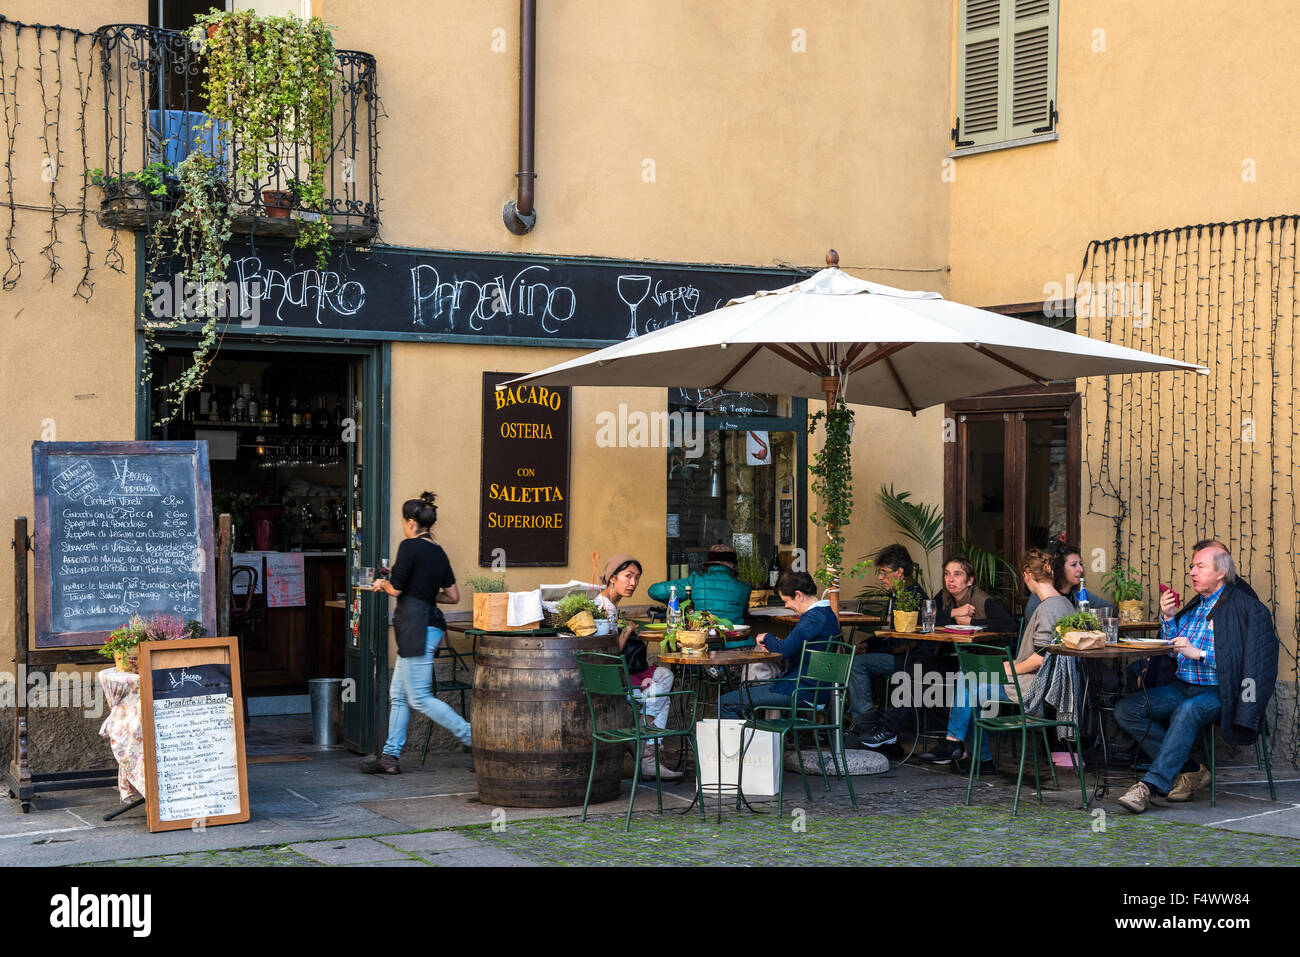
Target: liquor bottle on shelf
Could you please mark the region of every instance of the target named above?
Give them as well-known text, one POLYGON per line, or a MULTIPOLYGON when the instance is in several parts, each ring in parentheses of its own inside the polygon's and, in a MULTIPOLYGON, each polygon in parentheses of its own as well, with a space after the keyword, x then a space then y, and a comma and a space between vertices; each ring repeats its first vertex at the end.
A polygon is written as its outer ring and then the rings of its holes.
POLYGON ((245 421, 247 414, 247 401, 241 390, 236 395, 233 401, 233 412, 230 421, 240 423, 245 421))
POLYGON ((326 407, 324 394, 320 394, 317 399, 318 405, 313 417, 313 421, 315 428, 318 432, 324 433, 330 431, 331 427, 331 417, 326 407))
POLYGON ((306 430, 312 429, 312 414, 310 402, 310 397, 304 399, 301 417, 301 427, 306 430))
POLYGON ((247 421, 252 424, 258 424, 260 421, 260 409, 256 393, 250 395, 247 400, 246 411, 247 421))
POLYGON ((299 408, 298 401, 296 394, 291 394, 289 400, 289 417, 291 426, 296 429, 302 427, 302 414, 299 408))
POLYGON ((259 424, 271 424, 271 408, 269 396, 264 389, 261 394, 261 399, 259 405, 259 424))

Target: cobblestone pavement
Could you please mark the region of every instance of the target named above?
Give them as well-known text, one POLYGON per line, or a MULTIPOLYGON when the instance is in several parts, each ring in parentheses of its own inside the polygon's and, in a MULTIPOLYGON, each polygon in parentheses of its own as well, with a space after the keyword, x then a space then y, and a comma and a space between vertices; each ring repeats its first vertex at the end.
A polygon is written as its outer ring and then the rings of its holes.
POLYGON ((1075 806, 1037 803, 1030 794, 1015 818, 1010 816, 1009 795, 1001 789, 976 794, 974 806, 964 806, 964 788, 946 788, 863 796, 859 813, 832 800, 788 801, 784 815, 725 812, 720 825, 712 813, 705 822, 696 814, 636 814, 631 833, 624 833, 622 815, 581 820, 575 817, 509 821, 501 831, 480 827, 278 847, 203 852, 103 862, 95 866, 320 866, 324 864, 416 865, 727 865, 731 866, 864 865, 1049 865, 1154 866, 1293 865, 1300 855, 1300 841, 1162 821, 1158 811, 1139 817, 1098 809, 1086 813, 1075 806))
POLYGON ((317 867, 321 864, 286 847, 257 847, 241 849, 202 851, 151 857, 115 860, 71 866, 88 867, 110 867, 115 866, 150 867, 317 867))

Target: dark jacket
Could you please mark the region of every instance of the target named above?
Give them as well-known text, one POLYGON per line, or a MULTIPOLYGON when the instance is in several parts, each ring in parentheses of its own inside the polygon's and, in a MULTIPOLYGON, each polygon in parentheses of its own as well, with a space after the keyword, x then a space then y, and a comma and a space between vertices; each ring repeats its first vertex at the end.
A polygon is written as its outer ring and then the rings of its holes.
MULTIPOLYGON (((977 587, 973 587, 969 602, 977 610, 970 624, 982 626, 992 631, 1015 633, 1017 629, 1016 619, 994 599, 977 587)), ((953 624, 952 611, 957 607, 956 601, 946 588, 941 588, 934 598, 937 607, 936 628, 953 624)))
MULTIPOLYGON (((1246 581, 1240 579, 1227 585, 1208 617, 1213 626, 1217 677, 1221 711, 1219 722, 1224 740, 1233 745, 1250 744, 1256 740, 1266 707, 1274 692, 1279 652, 1279 641, 1271 614, 1246 581)), ((1170 681, 1176 673, 1176 656, 1163 656, 1163 662, 1152 661, 1156 673, 1149 667, 1146 673, 1151 679, 1150 687, 1170 681)), ((1174 616, 1176 624, 1196 606, 1201 597, 1197 595, 1174 616)))
MULTIPOLYGON (((805 644, 811 644, 814 650, 824 650, 824 642, 839 635, 841 630, 839 620, 831 610, 828 602, 818 602, 803 613, 796 624, 784 639, 769 633, 763 645, 767 650, 779 653, 784 656, 784 670, 781 676, 770 688, 773 692, 785 695, 793 694, 800 672, 805 644)), ((816 696, 819 700, 826 697, 825 692, 819 692, 816 696)), ((806 682, 804 687, 816 687, 806 682)))

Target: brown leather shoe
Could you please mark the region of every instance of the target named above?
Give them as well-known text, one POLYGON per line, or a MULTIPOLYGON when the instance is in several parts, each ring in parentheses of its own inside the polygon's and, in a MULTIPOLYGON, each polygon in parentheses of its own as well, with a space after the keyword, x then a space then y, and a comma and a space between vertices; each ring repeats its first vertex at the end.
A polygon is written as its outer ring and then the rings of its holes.
POLYGON ((361 762, 360 769, 361 773, 378 774, 400 774, 399 759, 385 754, 368 757, 361 762))
POLYGON ((1208 767, 1203 766, 1198 771, 1181 773, 1176 777, 1166 799, 1171 802, 1185 802, 1191 799, 1194 793, 1209 783, 1210 779, 1210 772, 1208 767))

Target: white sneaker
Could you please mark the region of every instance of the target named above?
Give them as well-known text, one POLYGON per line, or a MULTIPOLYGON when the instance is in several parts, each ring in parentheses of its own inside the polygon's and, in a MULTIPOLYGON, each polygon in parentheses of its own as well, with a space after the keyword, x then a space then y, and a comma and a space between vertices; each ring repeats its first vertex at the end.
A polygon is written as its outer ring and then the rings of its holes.
MULTIPOLYGON (((642 758, 641 767, 642 781, 655 778, 656 773, 656 762, 653 754, 642 758)), ((665 781, 678 780, 683 776, 682 772, 671 769, 661 764, 658 767, 660 779, 665 781)))

